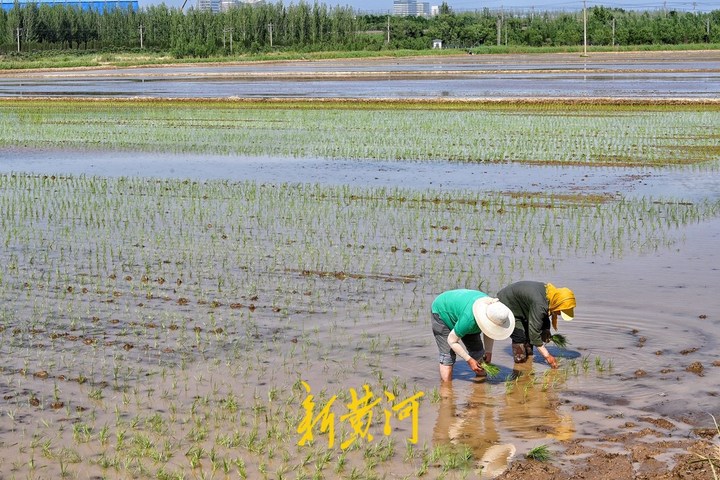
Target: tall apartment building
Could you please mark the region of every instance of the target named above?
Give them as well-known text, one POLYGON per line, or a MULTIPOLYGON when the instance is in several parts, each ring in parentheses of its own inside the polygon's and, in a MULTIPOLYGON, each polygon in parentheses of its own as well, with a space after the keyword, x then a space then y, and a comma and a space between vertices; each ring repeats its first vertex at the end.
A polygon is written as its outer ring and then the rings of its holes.
POLYGON ((393 14, 397 16, 431 16, 431 10, 429 2, 423 2, 403 0, 394 0, 393 5, 393 14))

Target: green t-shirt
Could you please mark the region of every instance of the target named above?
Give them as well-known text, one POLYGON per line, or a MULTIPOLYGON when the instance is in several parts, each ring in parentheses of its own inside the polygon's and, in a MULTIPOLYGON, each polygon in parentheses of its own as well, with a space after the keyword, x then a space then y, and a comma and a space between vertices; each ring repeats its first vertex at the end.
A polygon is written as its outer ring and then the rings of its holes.
POLYGON ((461 339, 464 335, 482 333, 476 322, 473 314, 472 307, 475 301, 480 298, 489 296, 481 291, 464 289, 449 290, 441 294, 433 301, 431 309, 432 313, 438 314, 442 320, 451 330, 455 329, 455 334, 461 339))

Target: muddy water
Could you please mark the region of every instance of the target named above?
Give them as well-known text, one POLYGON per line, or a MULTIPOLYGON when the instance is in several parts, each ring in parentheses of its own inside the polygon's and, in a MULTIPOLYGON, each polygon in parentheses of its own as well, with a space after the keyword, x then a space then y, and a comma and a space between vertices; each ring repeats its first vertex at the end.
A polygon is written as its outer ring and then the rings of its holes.
POLYGON ((363 80, 351 79, 332 79, 292 81, 221 78, 145 78, 135 75, 131 77, 40 80, 36 79, 10 80, 0 78, 0 96, 13 97, 86 97, 217 98, 230 97, 253 98, 350 98, 434 99, 439 97, 469 99, 502 98, 549 98, 566 97, 583 98, 588 97, 621 98, 716 99, 720 94, 720 73, 683 73, 680 78, 678 74, 656 73, 589 73, 537 74, 484 74, 479 77, 461 73, 453 79, 437 78, 430 80, 415 78, 390 79, 382 78, 383 74, 363 80))
MULTIPOLYGON (((688 437, 695 426, 709 426, 709 413, 719 416, 720 368, 715 366, 720 340, 720 298, 716 295, 719 266, 720 219, 713 219, 675 231, 673 246, 640 255, 629 252, 620 258, 607 256, 577 257, 571 255, 545 270, 533 272, 531 278, 571 287, 578 298, 577 320, 559 325, 571 344, 566 352, 550 346, 564 368, 550 372, 540 357, 518 369, 512 364, 509 341, 496 343, 494 361, 501 369, 500 377, 477 383, 468 368, 459 363, 452 387, 438 388, 436 350, 427 313, 435 292, 417 293, 417 282, 393 282, 388 278, 335 281, 338 294, 333 304, 314 311, 295 311, 287 323, 278 324, 276 316, 262 308, 252 314, 258 334, 231 331, 240 340, 215 340, 203 360, 191 365, 185 374, 189 379, 224 378, 212 358, 224 358, 227 350, 241 345, 258 371, 231 375, 227 389, 250 403, 254 395, 266 396, 272 387, 287 387, 302 378, 316 390, 345 391, 365 385, 407 383, 426 393, 419 412, 419 444, 468 445, 476 458, 501 470, 504 462, 485 455, 497 446, 501 455, 520 454, 541 443, 637 430, 660 423, 668 436, 688 437), (278 355, 283 358, 300 345, 308 345, 309 355, 286 366, 277 366, 278 355)), ((2 151, 0 170, 53 174, 209 179, 224 178, 272 183, 315 183, 449 189, 520 191, 550 189, 699 201, 720 199, 720 181, 714 167, 691 170, 596 169, 499 165, 472 166, 437 163, 357 162, 283 159, 148 155, 143 153, 16 150, 2 151)), ((99 318, 121 318, 116 331, 102 323, 90 332, 128 347, 125 361, 139 369, 181 363, 182 355, 154 347, 141 334, 127 338, 123 325, 139 321, 130 312, 139 305, 159 318, 171 307, 161 296, 153 302, 131 295, 99 318)), ((210 384, 194 381, 192 389, 177 401, 181 409, 212 390, 210 384)), ((141 396, 169 388, 170 380, 144 380, 137 376, 141 396)), ((64 399, 74 391, 84 409, 89 387, 62 383, 64 399)), ((112 369, 113 359, 101 352, 86 358, 106 370, 112 369)), ((112 405, 120 398, 107 398, 99 422, 112 422, 112 405)), ((35 379, 33 389, 51 398, 50 383, 35 379)), ((411 434, 407 423, 397 425, 393 436, 402 441, 411 434)), ((201 306, 180 309, 191 319, 201 314, 201 306)), ((293 283, 298 272, 288 272, 276 284, 293 283)), ((23 359, 18 357, 6 371, 23 369, 23 359)), ((330 284, 320 277, 309 294, 330 284)), ((237 315, 233 313, 222 326, 229 332, 237 315)), ((155 401, 150 407, 165 412, 164 402, 155 401)), ((23 397, 9 385, 2 393, 23 397)), ((402 472, 399 461, 390 471, 402 472)))
MULTIPOLYGON (((185 287, 171 278, 161 286, 154 277, 140 281, 147 265, 134 265, 131 257, 117 279, 102 279, 102 288, 70 303, 80 315, 79 330, 52 306, 63 293, 15 286, 8 290, 16 295, 2 304, 3 338, 16 354, 3 360, 0 393, 5 402, 0 412, 0 471, 31 477, 28 460, 33 456, 48 477, 59 477, 61 466, 30 447, 36 432, 55 447, 71 446, 85 458, 75 471, 81 479, 104 476, 109 471, 98 467, 105 449, 97 440, 82 444, 66 425, 88 423, 98 429, 110 424, 112 438, 139 417, 142 431, 150 414, 171 420, 160 441, 172 437, 180 445, 165 465, 190 472, 185 455, 196 408, 203 409, 199 399, 237 397, 243 412, 274 411, 273 388, 286 394, 301 378, 318 391, 339 392, 369 384, 378 396, 395 382, 424 391, 418 422, 419 445, 466 445, 481 463, 502 471, 507 455, 521 456, 531 447, 572 438, 591 439, 653 427, 666 437, 691 438, 694 426, 711 426, 710 413, 720 418, 720 367, 716 366, 720 344, 720 297, 716 294, 720 270, 720 218, 670 231, 671 246, 640 254, 630 247, 621 257, 572 255, 524 277, 573 288, 578 298, 577 319, 559 326, 571 343, 566 352, 550 346, 563 368, 551 372, 540 357, 518 369, 512 362, 509 341, 496 343, 493 361, 502 369, 499 377, 478 383, 468 368, 459 363, 453 385, 440 388, 428 310, 435 294, 419 287, 423 273, 404 282, 400 272, 388 271, 374 279, 306 277, 299 271, 271 272, 259 287, 259 299, 234 298, 242 307, 179 302, 185 287), (303 285, 308 290, 282 292, 288 314, 276 313, 267 300, 288 285, 303 285), (44 325, 27 326, 35 307, 52 311, 44 325), (312 303, 324 288, 333 292, 330 304, 312 303), (55 394, 65 403, 63 408, 52 407, 55 394)), ((449 190, 553 191, 680 199, 695 202, 720 199, 718 165, 691 169, 644 169, 484 165, 478 166, 416 162, 365 162, 150 154, 142 153, 12 149, 0 149, 0 172, 168 178, 251 180, 263 183, 311 183, 449 190)), ((215 435, 251 428, 234 419, 213 419, 215 423, 205 448, 218 447, 215 435)), ((403 461, 400 449, 384 470, 398 476, 415 474, 418 468, 403 461)), ((242 454, 254 474, 264 457, 235 448, 223 453, 230 457, 242 454)), ((392 436, 401 446, 411 433, 408 421, 396 422, 392 436)), ((86 277, 82 266, 70 265, 71 284, 82 285, 86 277)), ((29 284, 41 284, 44 273, 37 263, 29 265, 29 284)), ((668 83, 639 86, 650 94, 678 90, 668 83)), ((78 85, 51 82, 50 89, 77 91, 78 85)), ((293 465, 309 450, 289 448, 293 465)), ((283 411, 295 413, 302 411, 298 397, 283 411)), ((206 416, 223 410, 223 402, 211 403, 206 416)), ((703 82, 699 93, 717 88, 718 82, 703 82)), ((113 89, 99 79, 96 85, 105 95, 113 89)), ((574 71, 566 80, 577 88, 580 79, 574 71)), ((603 74, 584 85, 609 82, 603 74)), ((295 424, 286 443, 295 448, 295 424)), ((699 64, 692 67, 718 70, 715 65, 699 64)), ((376 442, 384 436, 380 428, 374 427, 376 442)), ((633 70, 631 60, 616 69, 633 70)), ((603 445, 607 451, 623 450, 616 445, 603 445)), ((525 69, 550 68, 526 64, 525 69)), ((140 238, 133 247, 145 248, 140 238)))
POLYGON ((17 97, 40 96, 59 97, 154 97, 207 98, 241 97, 246 98, 442 98, 547 98, 551 97, 670 98, 716 99, 720 94, 720 56, 714 51, 698 52, 595 53, 585 57, 578 54, 531 55, 524 56, 478 55, 392 59, 358 59, 351 62, 340 60, 279 62, 112 69, 97 69, 60 71, 0 72, 0 96, 17 97))
MULTIPOLYGON (((577 318, 569 323, 561 322, 560 330, 571 343, 566 351, 550 346, 549 351, 561 359, 563 373, 550 371, 538 354, 531 365, 513 366, 509 342, 496 342, 493 361, 501 367, 500 377, 479 384, 462 362, 456 366, 454 385, 441 388, 439 402, 422 406, 420 430, 425 441, 471 446, 476 458, 483 458, 490 446, 499 445, 521 453, 535 446, 573 438, 594 440, 602 436, 656 428, 667 437, 694 438, 693 428, 713 426, 711 416, 720 414, 720 369, 718 353, 720 346, 720 297, 716 294, 720 270, 720 218, 684 229, 684 240, 670 249, 618 259, 606 258, 567 259, 551 271, 534 273, 532 279, 548 281, 573 288, 578 299, 577 318), (509 391, 505 380, 518 377, 509 391), (576 369, 567 371, 572 362, 576 369)), ((428 393, 438 387, 435 351, 427 318, 416 324, 368 325, 348 331, 352 336, 367 331, 404 339, 400 359, 383 365, 384 375, 415 381, 428 393)), ((417 299, 406 293, 408 305, 429 308, 432 298, 417 299)), ((340 383, 354 383, 350 377, 340 383)), ((608 450, 619 446, 604 445, 608 450)))
POLYGON ((691 169, 666 169, 540 166, 512 164, 464 164, 436 161, 432 162, 331 160, 321 159, 150 153, 146 152, 54 150, 18 148, 0 148, 0 172, 21 171, 42 174, 96 175, 106 177, 134 176, 154 178, 211 180, 218 179, 297 183, 382 187, 404 186, 415 189, 501 191, 609 193, 632 197, 655 197, 662 196, 697 201, 707 198, 716 199, 720 196, 720 177, 713 166, 691 169))
POLYGON ((684 231, 685 241, 671 250, 615 261, 598 261, 574 262, 558 267, 558 274, 574 285, 579 299, 588 298, 588 309, 583 311, 582 323, 567 325, 567 329, 576 345, 584 347, 581 353, 614 360, 614 370, 601 381, 569 387, 565 395, 574 402, 593 404, 594 416, 607 416, 646 411, 669 417, 677 424, 678 434, 685 430, 683 423, 706 423, 708 412, 717 415, 720 395, 720 370, 712 364, 718 360, 720 318, 717 313, 720 303, 717 293, 717 281, 720 277, 720 223, 717 219, 710 222, 691 226, 684 231), (702 371, 686 371, 696 361, 703 367, 702 371))

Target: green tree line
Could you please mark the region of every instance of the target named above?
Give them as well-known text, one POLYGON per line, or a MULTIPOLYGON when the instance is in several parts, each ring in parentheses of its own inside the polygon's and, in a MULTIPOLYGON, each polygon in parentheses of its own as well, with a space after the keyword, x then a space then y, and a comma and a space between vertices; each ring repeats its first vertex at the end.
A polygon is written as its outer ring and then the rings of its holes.
MULTIPOLYGON (((186 12, 163 4, 135 10, 85 10, 60 4, 17 3, 8 11, 0 10, 0 52, 71 49, 103 51, 112 51, 145 48, 172 53, 177 56, 199 56, 277 50, 310 51, 404 49, 426 49, 431 47, 433 39, 441 39, 447 47, 469 48, 487 45, 551 46, 579 45, 583 42, 584 28, 582 12, 542 12, 521 14, 488 10, 454 13, 444 4, 440 15, 431 18, 358 15, 349 7, 331 7, 317 3, 302 2, 286 6, 282 3, 242 4, 218 14, 191 8, 186 12)), ((596 6, 587 11, 587 32, 589 45, 622 45, 720 43, 720 10, 706 13, 667 11, 642 12, 596 6)))

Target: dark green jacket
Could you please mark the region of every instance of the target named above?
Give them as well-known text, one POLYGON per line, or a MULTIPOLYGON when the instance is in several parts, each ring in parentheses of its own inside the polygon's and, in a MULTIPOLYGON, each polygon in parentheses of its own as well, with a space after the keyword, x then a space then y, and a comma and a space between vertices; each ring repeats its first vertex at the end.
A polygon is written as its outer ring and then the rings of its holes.
POLYGON ((513 313, 516 320, 515 331, 522 330, 528 342, 535 346, 543 345, 541 334, 542 330, 549 330, 550 326, 549 311, 549 302, 546 295, 546 283, 534 281, 520 281, 509 285, 498 292, 497 296, 513 313), (523 322, 528 323, 526 332, 523 322))

